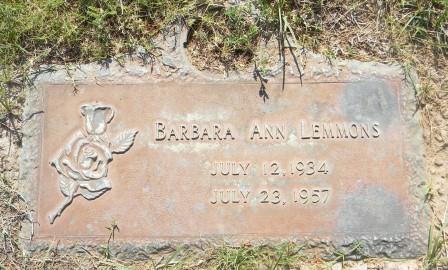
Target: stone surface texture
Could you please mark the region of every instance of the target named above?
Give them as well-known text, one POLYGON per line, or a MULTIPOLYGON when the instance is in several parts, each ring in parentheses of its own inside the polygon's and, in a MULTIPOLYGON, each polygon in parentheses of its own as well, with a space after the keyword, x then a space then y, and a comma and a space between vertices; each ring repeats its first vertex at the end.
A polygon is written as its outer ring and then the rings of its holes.
POLYGON ((107 65, 91 64, 73 67, 68 73, 63 67, 37 73, 29 90, 24 115, 23 146, 20 156, 20 175, 22 191, 33 209, 33 222, 23 224, 22 237, 26 249, 32 252, 44 249, 56 241, 61 250, 76 252, 81 246, 97 248, 107 240, 110 232, 104 228, 116 221, 120 229, 112 245, 113 254, 123 258, 145 259, 151 253, 173 249, 182 244, 200 248, 208 245, 277 243, 288 240, 306 244, 309 248, 330 252, 335 249, 351 250, 354 245, 361 243, 362 256, 383 256, 395 258, 410 258, 423 254, 426 248, 427 212, 424 202, 424 183, 423 142, 413 87, 399 66, 351 61, 332 61, 331 65, 324 57, 308 53, 302 85, 294 69, 288 68, 286 86, 282 92, 280 75, 272 74, 267 84, 269 99, 263 101, 258 94, 259 84, 250 73, 221 76, 199 72, 190 64, 183 48, 184 32, 179 31, 159 42, 164 51, 160 62, 143 64, 134 56, 124 66, 112 61, 107 65), (199 138, 195 140, 194 125, 198 126, 199 138), (337 135, 342 126, 346 134, 337 135), (62 212, 54 212, 62 204, 62 212), (209 136, 202 134, 205 127, 209 136))

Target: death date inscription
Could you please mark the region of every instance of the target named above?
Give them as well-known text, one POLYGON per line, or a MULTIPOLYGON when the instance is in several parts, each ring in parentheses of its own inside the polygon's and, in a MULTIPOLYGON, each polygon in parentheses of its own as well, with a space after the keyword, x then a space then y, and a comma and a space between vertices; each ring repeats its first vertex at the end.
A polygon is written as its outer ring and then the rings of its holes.
POLYGON ((271 189, 248 190, 244 189, 216 189, 212 190, 210 202, 212 205, 216 205, 220 204, 224 205, 245 204, 252 203, 264 205, 285 205, 293 204, 299 206, 323 206, 327 204, 331 196, 331 187, 298 187, 291 190, 271 189))

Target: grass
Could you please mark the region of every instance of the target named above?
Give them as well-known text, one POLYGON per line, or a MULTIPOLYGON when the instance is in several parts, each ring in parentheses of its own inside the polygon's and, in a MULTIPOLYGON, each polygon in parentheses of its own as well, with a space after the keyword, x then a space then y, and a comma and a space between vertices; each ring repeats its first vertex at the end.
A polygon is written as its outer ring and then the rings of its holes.
POLYGON ((115 236, 115 233, 120 231, 117 223, 114 219, 107 228, 106 226, 106 228, 109 232, 109 236, 106 245, 102 247, 103 249, 103 255, 108 259, 110 259, 112 256, 111 246, 111 241, 113 241, 115 236))
POLYGON ((203 62, 199 67, 201 70, 221 64, 224 66, 226 71, 236 68, 238 64, 249 64, 255 53, 256 47, 261 35, 261 28, 254 22, 252 17, 253 5, 249 4, 238 6, 232 6, 226 9, 224 5, 210 4, 200 13, 188 20, 192 33, 190 43, 191 41, 190 52, 194 55, 201 55, 205 53, 216 57, 205 57, 203 62))
MULTIPOLYGON (((408 71, 410 66, 417 71, 420 81, 414 84, 424 121, 428 157, 435 157, 447 147, 446 119, 439 117, 448 107, 448 0, 402 0, 380 1, 356 0, 313 1, 299 0, 250 0, 234 6, 226 4, 222 1, 199 0, 1 0, 0 7, 0 128, 8 133, 15 148, 21 144, 20 113, 24 100, 22 88, 28 83, 30 71, 45 63, 66 65, 91 62, 102 62, 112 59, 120 60, 128 54, 143 51, 151 57, 158 57, 160 52, 152 40, 163 34, 174 24, 182 21, 191 28, 188 47, 193 63, 201 70, 210 70, 225 74, 232 70, 246 70, 254 68, 254 76, 261 84, 260 97, 268 100, 268 77, 274 64, 291 65, 301 71, 306 70, 306 61, 302 58, 304 49, 325 55, 331 63, 333 58, 355 59, 363 61, 400 62, 408 71), (260 44, 269 40, 279 43, 279 49, 274 53, 264 50, 260 44), (294 56, 291 63, 287 63, 287 54, 294 56)), ((23 257, 17 243, 20 221, 27 218, 27 209, 16 189, 16 179, 8 173, 9 169, 2 164, 0 174, 0 226, 1 236, 0 268, 21 268, 28 264, 40 268, 100 268, 125 269, 127 265, 112 258, 108 241, 105 254, 92 254, 87 258, 62 256, 51 249, 41 259, 23 257)), ((177 269, 193 265, 197 268, 242 269, 255 269, 262 266, 268 269, 285 269, 306 260, 298 247, 287 244, 277 247, 223 247, 205 254, 203 258, 184 250, 176 251, 175 256, 169 256, 147 266, 159 269, 177 269)), ((423 260, 427 268, 435 267, 446 260, 445 221, 443 217, 441 224, 431 229, 427 257, 423 260)), ((439 214, 440 194, 437 190, 441 184, 431 177, 426 198, 436 219, 439 214)), ((110 227, 111 236, 115 231, 116 227, 110 227)), ((341 253, 341 260, 345 259, 345 253, 341 253)))
MULTIPOLYGON (((364 60, 377 59, 384 60, 388 59, 415 62, 419 62, 412 54, 418 51, 431 51, 432 59, 445 61, 448 50, 447 40, 448 0, 426 0, 392 1, 373 3, 366 1, 350 1, 252 0, 236 6, 225 5, 218 1, 206 0, 80 0, 76 1, 56 0, 4 0, 0 5, 0 34, 1 100, 8 100, 8 83, 22 80, 32 67, 45 63, 56 63, 60 64, 104 61, 113 58, 118 59, 138 49, 157 55, 157 50, 152 40, 173 24, 182 20, 191 27, 190 50, 200 69, 233 70, 252 65, 260 51, 258 46, 261 40, 275 37, 280 45, 280 60, 286 65, 285 50, 298 57, 302 47, 320 52, 331 57, 354 58, 364 60)), ((300 70, 301 60, 296 58, 293 64, 300 70)), ((2 106, 4 110, 11 111, 11 106, 2 106)), ((258 63, 261 69, 265 68, 262 63, 258 63)), ((423 65, 429 61, 420 61, 423 65)))
POLYGON ((212 260, 212 268, 226 270, 260 269, 274 270, 294 268, 302 264, 308 259, 302 251, 303 247, 290 243, 285 243, 277 246, 251 246, 233 247, 225 246, 221 247, 216 250, 212 260))
POLYGON ((424 263, 425 268, 432 269, 430 268, 436 267, 440 264, 441 264, 440 260, 442 255, 443 241, 440 235, 440 233, 431 226, 429 232, 428 239, 428 243, 427 254, 425 258, 424 263))
POLYGON ((28 212, 23 199, 17 191, 13 181, 11 181, 6 175, 2 174, 0 176, 0 224, 2 244, 2 248, 1 253, 5 254, 19 252, 20 250, 20 246, 17 233, 21 220, 26 220, 28 217, 28 212))
POLYGON ((363 258, 364 256, 362 253, 362 244, 359 242, 354 242, 354 243, 344 250, 340 249, 337 249, 333 251, 332 257, 334 257, 334 261, 330 261, 330 265, 332 265, 335 263, 341 263, 342 267, 343 267, 347 259, 348 258, 352 257, 353 258, 363 258))
POLYGON ((248 269, 250 268, 255 269, 258 263, 257 257, 259 248, 239 248, 223 247, 218 249, 217 260, 217 269, 223 269, 227 270, 234 269, 248 269))

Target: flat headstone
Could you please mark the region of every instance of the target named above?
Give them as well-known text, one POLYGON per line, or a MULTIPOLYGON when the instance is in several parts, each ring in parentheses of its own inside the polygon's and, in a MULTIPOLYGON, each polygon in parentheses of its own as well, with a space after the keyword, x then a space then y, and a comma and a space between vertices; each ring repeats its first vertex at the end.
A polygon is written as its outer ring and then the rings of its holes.
POLYGON ((410 257, 420 255, 425 250, 425 211, 421 194, 423 189, 422 139, 412 91, 400 73, 386 76, 349 76, 335 80, 305 80, 302 85, 296 81, 288 81, 283 92, 278 81, 268 82, 268 99, 264 100, 258 96, 259 82, 249 80, 233 81, 193 80, 132 83, 112 81, 101 84, 89 82, 78 84, 75 92, 72 84, 41 82, 30 95, 27 113, 31 117, 24 128, 25 137, 22 158, 22 176, 25 181, 24 188, 35 211, 32 229, 24 229, 25 234, 32 234, 28 249, 39 249, 57 241, 59 245, 68 247, 79 243, 102 244, 109 235, 108 226, 115 221, 120 230, 115 235, 116 248, 132 253, 132 246, 142 250, 168 245, 229 242, 233 244, 289 241, 311 243, 316 247, 329 245, 348 246, 359 241, 367 255, 377 256, 410 257))

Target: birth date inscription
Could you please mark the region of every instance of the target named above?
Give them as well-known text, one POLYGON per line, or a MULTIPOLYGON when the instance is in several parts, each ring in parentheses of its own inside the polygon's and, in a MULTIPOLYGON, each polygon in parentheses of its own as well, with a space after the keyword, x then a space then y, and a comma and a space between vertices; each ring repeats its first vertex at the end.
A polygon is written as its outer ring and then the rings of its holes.
POLYGON ((209 172, 210 175, 215 176, 248 176, 250 171, 254 174, 260 173, 258 174, 265 176, 302 176, 325 175, 329 173, 329 169, 328 162, 324 160, 323 161, 317 160, 298 160, 284 163, 277 161, 266 161, 258 164, 245 161, 216 161, 212 162, 212 168, 209 172))

